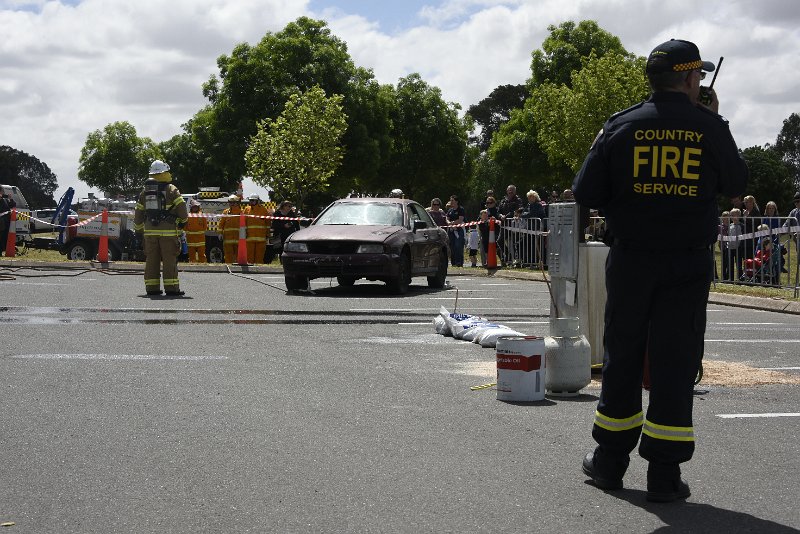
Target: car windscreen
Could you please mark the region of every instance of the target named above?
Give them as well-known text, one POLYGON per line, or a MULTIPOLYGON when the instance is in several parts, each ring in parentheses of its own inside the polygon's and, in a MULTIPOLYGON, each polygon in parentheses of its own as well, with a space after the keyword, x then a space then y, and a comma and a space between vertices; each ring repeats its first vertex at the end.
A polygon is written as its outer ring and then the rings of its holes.
POLYGON ((404 225, 402 205, 395 203, 380 203, 346 202, 332 205, 316 219, 314 225, 381 225, 400 226, 404 225))

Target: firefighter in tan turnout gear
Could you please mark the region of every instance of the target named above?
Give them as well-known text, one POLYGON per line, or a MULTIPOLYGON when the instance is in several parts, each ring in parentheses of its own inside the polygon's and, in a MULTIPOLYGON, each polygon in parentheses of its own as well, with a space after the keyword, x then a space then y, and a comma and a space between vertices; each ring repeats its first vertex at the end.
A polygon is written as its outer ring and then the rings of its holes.
POLYGON ((148 295, 161 295, 162 264, 164 293, 169 296, 180 296, 185 293, 179 289, 177 258, 181 251, 180 234, 188 219, 187 208, 179 190, 171 182, 170 166, 160 160, 156 160, 150 165, 149 176, 139 196, 135 211, 134 228, 137 234, 144 236, 144 250, 146 257, 144 276, 145 287, 148 295))

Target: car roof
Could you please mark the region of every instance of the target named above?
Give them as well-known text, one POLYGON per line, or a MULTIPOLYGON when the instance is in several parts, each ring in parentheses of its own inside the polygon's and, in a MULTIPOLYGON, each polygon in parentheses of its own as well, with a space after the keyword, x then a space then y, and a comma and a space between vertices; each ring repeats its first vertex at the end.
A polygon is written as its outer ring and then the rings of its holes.
POLYGON ((347 198, 336 200, 335 203, 348 203, 352 202, 357 203, 373 203, 377 202, 384 203, 409 204, 413 203, 418 204, 419 203, 411 199, 406 199, 390 197, 354 197, 352 198, 347 198))

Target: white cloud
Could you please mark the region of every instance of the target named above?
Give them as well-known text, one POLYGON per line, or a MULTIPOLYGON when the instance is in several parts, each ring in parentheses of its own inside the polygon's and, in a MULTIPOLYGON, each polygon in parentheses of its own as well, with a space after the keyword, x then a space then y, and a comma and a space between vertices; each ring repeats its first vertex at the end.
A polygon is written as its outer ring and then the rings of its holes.
POLYGON ((72 185, 82 197, 89 189, 76 179, 79 154, 87 134, 117 120, 133 123, 139 135, 162 141, 180 132, 180 126, 205 104, 200 85, 217 72, 216 59, 240 42, 257 43, 267 31, 278 31, 301 14, 327 20, 334 34, 346 42, 356 65, 372 68, 381 83, 393 83, 412 72, 419 72, 428 83, 440 87, 446 101, 459 102, 464 109, 484 98, 498 85, 522 83, 530 76, 530 56, 548 34, 546 26, 572 20, 596 19, 601 27, 619 37, 626 49, 643 56, 658 43, 673 37, 694 40, 709 61, 727 57, 717 82, 723 113, 730 119, 732 130, 741 147, 773 143, 785 118, 800 110, 800 77, 795 56, 800 47, 800 10, 784 0, 734 1, 578 0, 432 0, 418 12, 424 24, 400 29, 387 20, 371 20, 329 1, 330 8, 311 13, 305 0, 141 0, 131 3, 112 0, 87 0, 79 2, 0 0, 0 142, 31 154, 48 164, 58 176, 61 191, 72 185))

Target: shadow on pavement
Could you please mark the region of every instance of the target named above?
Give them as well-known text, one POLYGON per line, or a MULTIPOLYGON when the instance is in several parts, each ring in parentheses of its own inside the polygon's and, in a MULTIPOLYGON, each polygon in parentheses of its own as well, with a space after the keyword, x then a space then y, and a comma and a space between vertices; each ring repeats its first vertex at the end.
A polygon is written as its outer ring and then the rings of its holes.
POLYGON ((768 520, 758 518, 749 514, 720 508, 706 504, 679 501, 671 503, 651 503, 645 500, 646 492, 642 490, 631 490, 627 489, 620 492, 607 493, 660 517, 658 518, 667 525, 653 531, 654 533, 689 532, 707 532, 744 533, 797 534, 800 530, 768 520))

